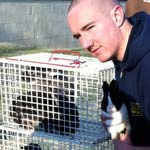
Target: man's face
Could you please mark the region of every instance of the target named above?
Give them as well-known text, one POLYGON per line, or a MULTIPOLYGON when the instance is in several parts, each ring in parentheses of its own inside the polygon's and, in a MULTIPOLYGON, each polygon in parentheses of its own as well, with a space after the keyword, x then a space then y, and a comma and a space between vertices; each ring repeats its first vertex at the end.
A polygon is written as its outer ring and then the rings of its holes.
POLYGON ((118 48, 119 50, 120 36, 119 29, 115 23, 114 19, 112 19, 112 17, 111 13, 102 14, 102 12, 97 9, 94 9, 94 7, 89 5, 90 6, 88 6, 81 4, 71 9, 68 15, 68 24, 72 33, 73 33, 74 38, 78 39, 82 47, 86 50, 90 52, 92 56, 96 57, 102 62, 104 62, 115 58, 117 54, 118 48))

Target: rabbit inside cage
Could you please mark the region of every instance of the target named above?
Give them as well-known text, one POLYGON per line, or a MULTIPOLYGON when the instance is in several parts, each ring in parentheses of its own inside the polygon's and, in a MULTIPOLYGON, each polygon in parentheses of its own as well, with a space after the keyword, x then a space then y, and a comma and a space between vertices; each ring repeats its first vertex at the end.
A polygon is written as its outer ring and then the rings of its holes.
POLYGON ((75 103, 75 98, 74 83, 71 79, 69 75, 64 75, 66 74, 62 70, 39 67, 31 66, 21 71, 21 82, 25 84, 30 86, 15 99, 12 101, 12 105, 10 108, 10 115, 15 123, 19 124, 19 126, 28 129, 32 129, 38 131, 43 131, 49 133, 54 133, 64 135, 69 135, 76 132, 76 130, 79 126, 79 116, 78 109, 75 103))

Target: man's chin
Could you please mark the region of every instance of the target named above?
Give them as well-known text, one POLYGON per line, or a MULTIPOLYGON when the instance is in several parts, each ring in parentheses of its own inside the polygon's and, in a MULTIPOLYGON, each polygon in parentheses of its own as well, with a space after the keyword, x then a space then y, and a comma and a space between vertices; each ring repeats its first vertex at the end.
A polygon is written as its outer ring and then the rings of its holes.
POLYGON ((98 60, 103 63, 108 62, 106 61, 110 61, 108 59, 100 58, 98 56, 98 60))

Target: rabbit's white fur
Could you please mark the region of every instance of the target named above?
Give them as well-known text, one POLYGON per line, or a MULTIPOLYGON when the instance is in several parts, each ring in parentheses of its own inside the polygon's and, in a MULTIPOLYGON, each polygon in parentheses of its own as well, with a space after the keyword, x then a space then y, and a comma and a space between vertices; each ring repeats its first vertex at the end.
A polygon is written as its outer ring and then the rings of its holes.
POLYGON ((118 112, 115 106, 112 102, 110 96, 108 96, 108 101, 107 112, 106 112, 102 110, 102 114, 106 117, 111 118, 106 120, 105 119, 105 124, 107 127, 108 131, 111 135, 111 137, 113 140, 118 139, 119 134, 123 131, 126 130, 126 132, 129 132, 130 128, 129 122, 127 109, 124 103, 123 105, 122 105, 119 111, 118 112))

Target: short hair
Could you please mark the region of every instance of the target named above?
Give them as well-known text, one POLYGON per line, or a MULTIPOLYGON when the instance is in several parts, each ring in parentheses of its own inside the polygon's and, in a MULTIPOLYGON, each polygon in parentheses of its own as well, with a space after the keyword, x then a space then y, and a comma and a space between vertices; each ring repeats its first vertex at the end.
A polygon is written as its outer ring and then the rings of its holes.
MULTIPOLYGON (((77 3, 81 0, 72 0, 68 9, 69 12, 73 5, 79 4, 77 3)), ((113 1, 117 4, 120 4, 120 0, 111 0, 113 1)))

